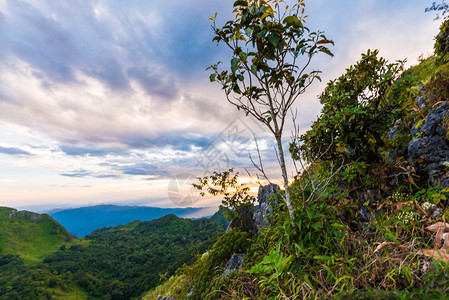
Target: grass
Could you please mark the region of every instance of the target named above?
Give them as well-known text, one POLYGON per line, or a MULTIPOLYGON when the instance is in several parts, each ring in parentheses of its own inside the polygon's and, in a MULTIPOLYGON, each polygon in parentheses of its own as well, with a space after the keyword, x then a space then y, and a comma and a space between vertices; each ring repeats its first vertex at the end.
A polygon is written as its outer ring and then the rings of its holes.
POLYGON ((23 215, 18 215, 14 217, 9 216, 15 211, 12 208, 0 207, 0 254, 17 254, 21 256, 26 264, 30 265, 39 264, 45 256, 56 251, 63 245, 69 246, 75 244, 83 244, 89 242, 75 238, 57 222, 47 214, 40 215, 36 214, 31 215, 37 219, 24 217, 23 215))
POLYGON ((58 300, 75 300, 86 299, 90 299, 88 294, 81 288, 75 285, 74 285, 71 290, 62 290, 61 288, 49 289, 50 292, 51 290, 52 296, 51 294, 51 299, 58 300))
POLYGON ((142 300, 152 300, 157 299, 159 295, 162 296, 179 295, 181 291, 181 287, 185 285, 186 281, 188 280, 187 276, 183 275, 175 275, 170 277, 167 281, 157 287, 142 297, 142 300))
POLYGON ((436 56, 432 56, 425 59, 421 60, 419 64, 411 67, 405 72, 405 75, 415 77, 416 81, 416 87, 420 86, 421 85, 426 85, 432 76, 436 71, 438 67, 436 63, 436 56))

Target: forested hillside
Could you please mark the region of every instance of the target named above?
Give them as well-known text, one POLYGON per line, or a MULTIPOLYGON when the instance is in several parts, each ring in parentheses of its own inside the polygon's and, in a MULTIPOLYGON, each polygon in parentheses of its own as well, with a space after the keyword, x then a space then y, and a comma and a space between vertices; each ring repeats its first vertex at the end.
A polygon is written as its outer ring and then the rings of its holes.
POLYGON ((185 263, 192 262, 195 254, 203 252, 212 245, 216 237, 223 229, 208 219, 192 220, 179 218, 174 215, 168 215, 150 222, 142 222, 136 221, 125 225, 98 230, 83 239, 75 239, 61 226, 47 215, 24 212, 3 208, 2 213, 2 246, 0 254, 0 296, 5 299, 132 299, 155 286, 166 276, 170 276, 185 263), (19 222, 13 218, 17 215, 26 217, 19 222), (73 239, 70 243, 65 239, 73 239), (8 233, 3 229, 8 227, 8 233))
POLYGON ((46 214, 39 214, 27 211, 20 211, 10 208, 0 207, 0 254, 9 254, 20 255, 22 259, 29 263, 38 263, 44 256, 57 250, 63 245, 70 245, 75 237, 51 217, 46 214))

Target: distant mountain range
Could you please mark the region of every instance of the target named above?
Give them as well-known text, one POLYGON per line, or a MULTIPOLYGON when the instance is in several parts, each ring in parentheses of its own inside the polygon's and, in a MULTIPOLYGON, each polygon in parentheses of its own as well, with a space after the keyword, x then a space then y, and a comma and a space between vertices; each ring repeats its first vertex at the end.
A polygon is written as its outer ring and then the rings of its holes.
MULTIPOLYGON (((40 214, 0 206, 0 299, 136 299, 145 292, 160 284, 163 278, 168 278, 185 263, 189 264, 193 262, 196 254, 203 253, 211 247, 223 230, 222 213, 218 212, 210 219, 205 218, 196 220, 179 218, 172 213, 148 222, 134 221, 124 225, 99 229, 84 238, 76 238, 48 214, 40 214)), ((112 216, 117 215, 116 221, 122 220, 119 212, 126 212, 135 217, 138 211, 148 212, 146 216, 175 211, 180 214, 186 214, 199 209, 163 209, 144 207, 124 207, 109 205, 68 210, 79 223, 96 223, 100 220, 107 221, 106 214, 112 216), (84 211, 89 217, 81 216, 84 211)))
POLYGON ((78 237, 83 237, 92 233, 94 230, 126 224, 133 221, 150 221, 169 214, 173 214, 179 217, 187 217, 192 214, 200 211, 203 208, 163 208, 139 206, 96 205, 96 206, 85 207, 52 211, 48 213, 71 233, 78 237))

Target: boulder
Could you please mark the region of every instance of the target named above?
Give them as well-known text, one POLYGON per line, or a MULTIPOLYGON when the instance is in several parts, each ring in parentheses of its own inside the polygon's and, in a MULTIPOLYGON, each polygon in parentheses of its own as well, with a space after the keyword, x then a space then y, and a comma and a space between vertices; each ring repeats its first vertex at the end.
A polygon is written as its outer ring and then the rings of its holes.
POLYGON ((222 275, 228 275, 231 273, 235 271, 237 272, 240 268, 242 265, 245 254, 233 254, 229 261, 228 262, 222 275))
POLYGON ((269 185, 259 187, 258 196, 258 200, 259 208, 254 217, 255 225, 258 231, 268 226, 269 224, 268 216, 273 213, 272 206, 271 207, 272 202, 276 204, 280 202, 280 195, 274 199, 272 196, 280 191, 279 185, 273 184, 267 184, 269 185))
POLYGON ((419 128, 414 127, 412 131, 414 138, 410 143, 408 147, 408 156, 410 161, 416 166, 416 170, 418 174, 426 176, 429 185, 436 186, 449 187, 449 141, 446 130, 443 126, 443 124, 449 116, 449 103, 441 103, 434 109, 430 110, 423 125, 419 128))

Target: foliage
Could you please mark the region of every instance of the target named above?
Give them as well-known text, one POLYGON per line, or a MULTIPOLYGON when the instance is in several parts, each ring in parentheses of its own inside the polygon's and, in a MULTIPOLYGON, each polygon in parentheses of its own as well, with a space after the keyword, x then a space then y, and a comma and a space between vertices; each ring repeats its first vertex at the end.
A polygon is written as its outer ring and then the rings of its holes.
POLYGON ((126 225, 98 230, 86 238, 89 242, 61 246, 59 250, 45 257, 42 264, 35 266, 28 266, 24 265, 21 258, 7 256, 0 260, 0 267, 8 272, 0 272, 0 294, 6 299, 15 299, 15 294, 24 299, 46 299, 50 297, 59 297, 70 300, 71 295, 78 295, 75 299, 99 298, 122 299, 131 299, 156 286, 161 282, 161 274, 171 275, 185 263, 189 263, 193 261, 195 253, 202 252, 212 245, 217 234, 223 231, 219 226, 207 219, 193 220, 177 218, 173 215, 168 215, 162 218, 148 222, 135 221, 126 225))
MULTIPOLYGON (((421 64, 402 74, 402 62, 390 64, 377 56, 377 51, 369 51, 360 62, 347 70, 346 74, 330 83, 321 98, 324 104, 323 113, 303 140, 304 144, 293 144, 291 150, 296 159, 305 154, 315 162, 306 166, 307 177, 300 173, 290 187, 292 204, 296 218, 293 225, 284 202, 276 206, 272 215, 272 224, 257 235, 245 237, 245 243, 235 231, 219 241, 212 250, 197 259, 196 264, 182 271, 190 285, 182 290, 190 290, 195 287, 193 295, 189 299, 246 299, 359 298, 371 299, 444 298, 449 290, 449 286, 444 279, 449 272, 448 256, 438 239, 438 234, 433 236, 425 228, 436 220, 421 207, 425 201, 433 202, 443 209, 447 204, 448 190, 438 187, 429 187, 424 183, 412 180, 413 169, 402 160, 386 160, 386 153, 408 143, 410 127, 422 118, 426 108, 420 113, 412 108, 414 92, 420 91, 419 84, 426 84, 425 90, 438 72, 442 72, 442 67, 435 65, 435 58, 422 60, 421 64), (224 277, 222 270, 231 254, 246 251, 243 268, 224 277), (372 203, 366 200, 369 191, 380 191, 372 203), (234 245, 233 241, 247 245, 239 249, 228 249, 223 245, 234 245), (402 140, 386 137, 392 127, 402 140), (359 218, 362 202, 369 218, 359 218), (444 254, 443 259, 433 259, 431 255, 441 250, 444 254), (340 176, 329 181, 336 169, 340 176), (388 182, 396 180, 394 185, 388 182), (303 199, 315 199, 308 202, 303 199), (325 139, 333 134, 333 138, 325 139)), ((447 217, 447 211, 440 221, 447 217)))
POLYGON ((214 215, 210 217, 210 220, 215 223, 221 227, 225 230, 226 230, 230 222, 229 221, 225 216, 226 208, 220 208, 214 215))
POLYGON ((406 75, 414 79, 415 84, 414 89, 417 90, 420 85, 424 85, 428 82, 431 77, 435 72, 437 68, 437 63, 436 58, 433 54, 432 56, 426 58, 420 57, 419 64, 413 65, 408 69, 404 71, 404 75, 406 75))
POLYGON ((44 256, 56 251, 63 245, 69 245, 77 242, 71 234, 63 227, 47 214, 39 214, 23 211, 18 211, 11 208, 0 207, 0 254, 17 254, 21 256, 27 264, 35 264, 40 262, 44 256))
POLYGON ((320 97, 320 101, 323 105, 321 114, 307 133, 300 137, 301 146, 299 142, 291 144, 290 150, 294 158, 298 158, 300 150, 307 150, 309 154, 309 159, 317 158, 333 160, 337 159, 348 162, 352 160, 366 161, 370 163, 382 160, 379 151, 385 144, 386 133, 393 127, 396 121, 405 115, 405 109, 412 94, 411 90, 412 80, 409 76, 400 76, 403 69, 403 62, 389 63, 384 59, 378 57, 378 51, 369 51, 362 55, 361 61, 347 69, 345 74, 337 79, 330 82, 320 97))
POLYGON ((227 21, 221 29, 215 25, 215 16, 211 18, 215 35, 213 40, 225 44, 232 52, 229 69, 221 71, 219 67, 220 62, 210 67, 213 71, 210 77, 211 82, 217 81, 224 89, 228 101, 239 109, 252 116, 267 127, 275 137, 278 146, 279 160, 285 187, 285 198, 290 214, 290 219, 294 219, 293 209, 290 203, 290 197, 287 171, 283 151, 282 136, 288 112, 297 98, 310 86, 315 79, 319 79, 319 71, 307 71, 313 56, 319 52, 332 55, 326 44, 334 44, 320 32, 311 32, 305 25, 305 4, 303 0, 297 0, 290 9, 283 1, 277 0, 258 1, 254 0, 239 0, 234 3, 235 19, 227 21))
POLYGON ((213 278, 219 276, 223 273, 225 264, 231 257, 235 253, 245 253, 251 244, 248 233, 233 229, 221 236, 210 250, 202 255, 198 255, 195 263, 191 266, 185 266, 179 271, 190 279, 188 281, 189 283, 188 288, 183 290, 193 290, 192 299, 209 299, 217 297, 216 282, 210 280, 213 278))
POLYGON ((440 17, 440 12, 442 17, 443 16, 449 11, 449 5, 443 0, 439 3, 433 2, 431 6, 426 8, 425 11, 426 12, 434 11, 437 12, 435 20, 438 20, 440 17))
POLYGON ((214 171, 211 176, 207 176, 202 178, 198 178, 200 184, 192 184, 195 188, 201 191, 199 195, 204 196, 209 193, 211 196, 223 195, 222 203, 219 210, 223 210, 226 217, 231 220, 231 227, 247 232, 252 232, 254 227, 253 222, 253 205, 256 198, 248 193, 250 189, 247 185, 238 183, 238 173, 232 176, 233 169, 219 173, 214 171))
POLYGON ((442 23, 440 27, 440 31, 436 37, 435 38, 434 51, 438 58, 438 61, 445 63, 448 60, 449 56, 449 20, 447 17, 442 23))
POLYGON ((428 100, 429 104, 434 104, 440 101, 447 101, 449 98, 449 88, 448 90, 449 82, 449 63, 439 67, 436 71, 431 77, 428 82, 425 86, 425 93, 428 100))
POLYGON ((142 300, 151 300, 158 299, 158 295, 175 295, 175 294, 180 296, 179 298, 183 299, 189 291, 184 290, 183 287, 189 284, 187 276, 182 274, 180 275, 173 275, 165 282, 149 292, 142 297, 142 300))

